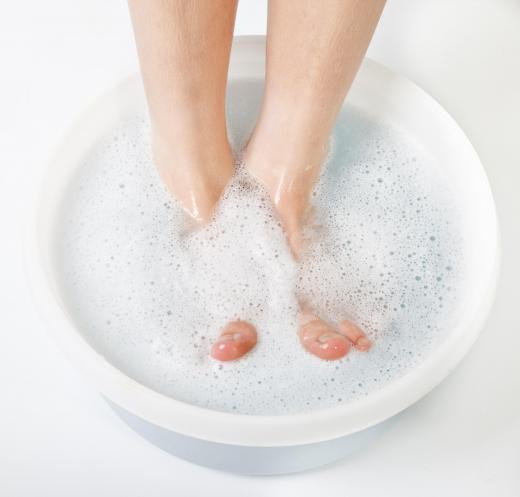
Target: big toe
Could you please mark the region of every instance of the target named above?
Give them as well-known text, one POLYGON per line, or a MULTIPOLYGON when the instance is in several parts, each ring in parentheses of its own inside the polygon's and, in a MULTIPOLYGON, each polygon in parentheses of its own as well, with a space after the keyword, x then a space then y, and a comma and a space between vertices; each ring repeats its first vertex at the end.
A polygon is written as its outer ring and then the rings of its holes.
POLYGON ((352 321, 348 320, 344 320, 339 323, 339 329, 341 333, 351 340, 357 350, 364 352, 368 351, 372 346, 372 341, 368 338, 363 330, 352 321))
POLYGON ((244 321, 237 320, 229 323, 223 328, 220 337, 212 346, 210 354, 213 358, 222 361, 231 361, 240 358, 252 349, 257 344, 257 335, 256 330, 253 325, 244 321))
POLYGON ((348 339, 337 332, 323 321, 317 318, 301 326, 299 332, 299 337, 302 344, 307 351, 320 358, 326 360, 336 360, 345 356, 350 350, 351 344, 348 339))

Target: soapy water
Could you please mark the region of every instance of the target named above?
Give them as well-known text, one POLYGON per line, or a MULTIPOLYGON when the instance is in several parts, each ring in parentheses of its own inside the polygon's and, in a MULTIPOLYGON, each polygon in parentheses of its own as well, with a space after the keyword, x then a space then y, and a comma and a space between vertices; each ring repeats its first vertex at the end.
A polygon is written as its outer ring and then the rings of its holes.
MULTIPOLYGON (((90 152, 69 185, 64 199, 55 256, 64 300, 86 340, 111 363, 142 384, 181 401, 212 409, 249 414, 287 414, 337 406, 382 388, 420 363, 452 329, 464 290, 463 248, 453 192, 429 155, 407 133, 390 123, 380 122, 356 108, 346 106, 335 127, 329 158, 313 197, 315 226, 306 230, 307 248, 300 263, 294 262, 277 218, 265 193, 241 167, 223 195, 215 219, 203 229, 193 230, 190 221, 161 184, 149 151, 149 124, 143 114, 127 118, 90 152), (298 297, 311 304, 320 316, 335 323, 346 318, 355 319, 375 344, 368 354, 353 350, 343 359, 331 362, 320 360, 303 349, 297 337, 298 297), (250 321, 258 331, 258 344, 244 359, 222 364, 209 357, 209 350, 221 327, 234 318, 250 321)), ((250 132, 258 106, 262 86, 251 83, 232 86, 228 109, 232 142, 239 151, 250 132)))

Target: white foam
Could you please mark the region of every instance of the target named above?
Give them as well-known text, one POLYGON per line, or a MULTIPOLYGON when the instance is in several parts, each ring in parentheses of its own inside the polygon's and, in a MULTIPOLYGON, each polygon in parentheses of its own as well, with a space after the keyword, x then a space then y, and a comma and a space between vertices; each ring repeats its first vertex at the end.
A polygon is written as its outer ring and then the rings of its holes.
MULTIPOLYGON (((116 366, 143 384, 183 401, 215 409, 252 414, 292 413, 338 405, 381 388, 419 363, 449 330, 465 284, 461 268, 461 242, 450 190, 426 153, 405 133, 387 123, 378 123, 352 108, 341 115, 334 133, 334 147, 314 198, 320 228, 305 235, 313 241, 300 266, 292 260, 278 221, 263 193, 244 173, 238 174, 224 195, 216 220, 201 231, 191 232, 184 215, 161 185, 148 152, 149 127, 143 115, 125 121, 89 154, 66 193, 56 255, 64 298, 87 340, 116 366), (295 290, 332 321, 349 316, 359 321, 376 344, 369 354, 354 352, 337 362, 323 362, 302 350, 296 335, 297 300, 295 290), (235 317, 253 322, 259 332, 259 344, 247 357, 232 363, 219 364, 207 355, 222 325, 235 317)), ((235 145, 241 146, 258 102, 237 92, 229 109, 235 145)))

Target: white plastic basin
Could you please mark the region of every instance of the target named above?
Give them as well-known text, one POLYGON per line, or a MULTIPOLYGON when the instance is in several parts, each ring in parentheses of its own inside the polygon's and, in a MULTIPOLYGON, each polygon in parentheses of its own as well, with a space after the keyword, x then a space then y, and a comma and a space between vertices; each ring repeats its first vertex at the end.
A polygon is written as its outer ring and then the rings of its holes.
MULTIPOLYGON (((81 369, 126 422, 149 440, 174 454, 194 462, 220 469, 251 474, 268 474, 298 471, 327 463, 346 455, 373 437, 386 421, 424 396, 449 374, 462 359, 476 339, 487 315, 493 298, 498 271, 499 245, 495 207, 484 170, 472 146, 460 128, 440 105, 416 85, 369 60, 365 60, 348 97, 349 101, 375 115, 398 123, 429 150, 458 193, 465 231, 467 264, 475 270, 463 308, 454 327, 443 342, 418 366, 402 377, 366 397, 338 407, 296 415, 256 416, 218 412, 187 404, 161 394, 137 382, 113 366, 84 339, 62 300, 51 255, 51 250, 60 201, 69 179, 91 147, 121 119, 145 105, 143 90, 138 75, 133 76, 96 101, 69 132, 49 164, 35 194, 27 228, 26 262, 36 301, 51 333, 58 341, 75 365, 81 369)), ((264 78, 264 37, 241 37, 235 39, 229 73, 230 80, 264 78)))

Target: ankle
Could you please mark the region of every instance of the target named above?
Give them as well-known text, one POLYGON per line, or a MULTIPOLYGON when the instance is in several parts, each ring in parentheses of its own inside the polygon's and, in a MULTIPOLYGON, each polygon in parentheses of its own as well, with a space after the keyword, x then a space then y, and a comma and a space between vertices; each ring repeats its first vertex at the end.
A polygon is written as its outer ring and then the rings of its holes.
POLYGON ((328 151, 328 137, 311 137, 304 133, 299 133, 289 130, 284 133, 273 127, 269 127, 260 122, 252 135, 244 152, 244 161, 251 173, 256 176, 278 176, 283 175, 284 181, 288 184, 306 184, 315 180, 328 151))
POLYGON ((161 136, 154 133, 152 139, 152 150, 154 161, 160 176, 167 189, 176 198, 187 213, 197 221, 206 222, 211 218, 214 208, 234 171, 234 162, 232 152, 227 140, 222 142, 202 143, 189 142, 180 143, 178 139, 166 140, 161 136))
POLYGON ((257 148, 254 143, 250 148, 249 144, 244 156, 245 165, 250 174, 258 180, 268 191, 274 204, 279 208, 284 204, 286 210, 294 210, 295 216, 300 217, 309 203, 311 194, 319 176, 322 161, 320 153, 317 160, 310 161, 302 157, 298 154, 277 156, 274 149, 269 147, 257 148))

